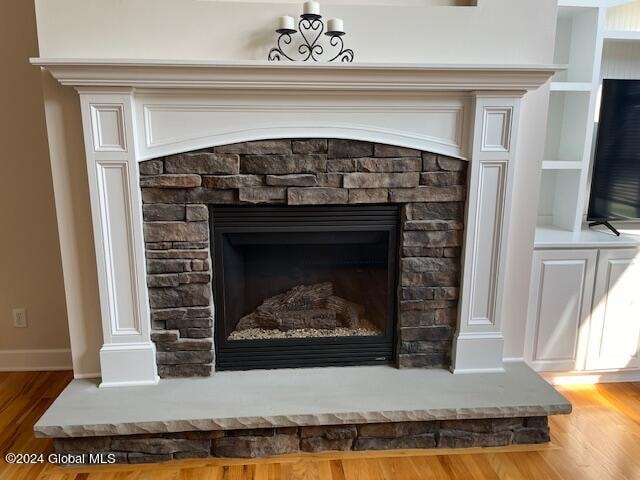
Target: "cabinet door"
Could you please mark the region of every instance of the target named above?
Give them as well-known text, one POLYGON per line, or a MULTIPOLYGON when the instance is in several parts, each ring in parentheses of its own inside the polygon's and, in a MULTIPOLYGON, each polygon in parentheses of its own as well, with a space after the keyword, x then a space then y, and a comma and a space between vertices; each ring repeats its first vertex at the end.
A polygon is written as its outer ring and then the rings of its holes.
POLYGON ((640 364, 638 356, 640 340, 640 249, 627 249, 613 250, 600 250, 593 304, 587 366, 591 370, 606 369, 639 368, 640 364))
POLYGON ((542 250, 534 252, 525 341, 525 358, 536 371, 574 370, 583 368, 588 339, 587 322, 591 304, 597 255, 597 250, 542 250))

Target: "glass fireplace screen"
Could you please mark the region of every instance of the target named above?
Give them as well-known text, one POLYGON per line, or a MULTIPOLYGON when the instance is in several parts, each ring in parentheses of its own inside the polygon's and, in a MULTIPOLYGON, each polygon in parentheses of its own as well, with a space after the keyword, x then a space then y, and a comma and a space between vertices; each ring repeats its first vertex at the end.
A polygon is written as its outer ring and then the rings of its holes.
POLYGON ((397 207, 363 206, 337 207, 244 207, 210 208, 214 262, 216 365, 218 369, 233 369, 389 363, 393 355, 398 215, 397 207))

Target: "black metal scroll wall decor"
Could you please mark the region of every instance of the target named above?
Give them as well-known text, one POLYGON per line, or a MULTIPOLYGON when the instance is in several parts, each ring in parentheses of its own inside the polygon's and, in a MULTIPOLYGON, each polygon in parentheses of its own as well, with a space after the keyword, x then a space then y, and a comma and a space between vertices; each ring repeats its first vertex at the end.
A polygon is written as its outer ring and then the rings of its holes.
POLYGON ((279 35, 277 41, 277 46, 269 50, 268 61, 329 61, 353 62, 354 54, 352 49, 344 48, 344 42, 342 38, 345 34, 343 20, 336 18, 328 20, 326 33, 320 10, 320 4, 316 1, 306 1, 303 6, 303 12, 298 23, 298 27, 296 31, 294 18, 290 16, 280 16, 276 31, 279 35), (325 55, 325 49, 320 41, 323 33, 330 38, 329 43, 331 47, 325 55), (295 54, 295 46, 290 46, 293 41, 293 36, 300 31, 300 43, 295 54))

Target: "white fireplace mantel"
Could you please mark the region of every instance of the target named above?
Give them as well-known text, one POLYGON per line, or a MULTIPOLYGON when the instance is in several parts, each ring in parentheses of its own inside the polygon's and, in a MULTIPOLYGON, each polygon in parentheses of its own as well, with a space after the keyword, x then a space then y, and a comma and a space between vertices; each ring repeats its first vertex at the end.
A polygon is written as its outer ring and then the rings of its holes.
POLYGON ((460 305, 452 368, 454 373, 503 371, 502 356, 503 287, 518 127, 520 97, 545 83, 559 68, 551 65, 305 64, 251 62, 79 59, 37 59, 31 62, 49 71, 61 84, 74 86, 80 94, 98 274, 104 343, 100 353, 103 386, 157 384, 154 343, 150 341, 150 317, 147 293, 138 161, 215 145, 270 138, 319 137, 356 139, 405 146, 470 160, 460 305))
POLYGON ((461 91, 483 90, 500 91, 524 91, 537 88, 563 67, 552 65, 432 64, 364 63, 307 63, 252 61, 140 60, 122 59, 61 59, 33 58, 30 63, 47 69, 61 84, 75 86, 162 88, 199 88, 327 90, 430 91, 438 90, 461 91))

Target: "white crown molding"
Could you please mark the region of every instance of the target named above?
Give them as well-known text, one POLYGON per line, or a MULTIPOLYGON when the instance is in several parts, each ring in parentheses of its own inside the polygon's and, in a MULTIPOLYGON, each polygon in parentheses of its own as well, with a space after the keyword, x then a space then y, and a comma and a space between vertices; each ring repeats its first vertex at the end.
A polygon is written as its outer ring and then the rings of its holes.
POLYGON ((256 89, 283 90, 301 89, 305 90, 412 91, 502 91, 523 92, 537 88, 546 82, 555 72, 565 67, 555 65, 500 65, 369 63, 335 64, 278 63, 259 61, 191 61, 167 60, 87 59, 31 58, 31 64, 47 69, 61 84, 84 87, 193 88, 256 89))

